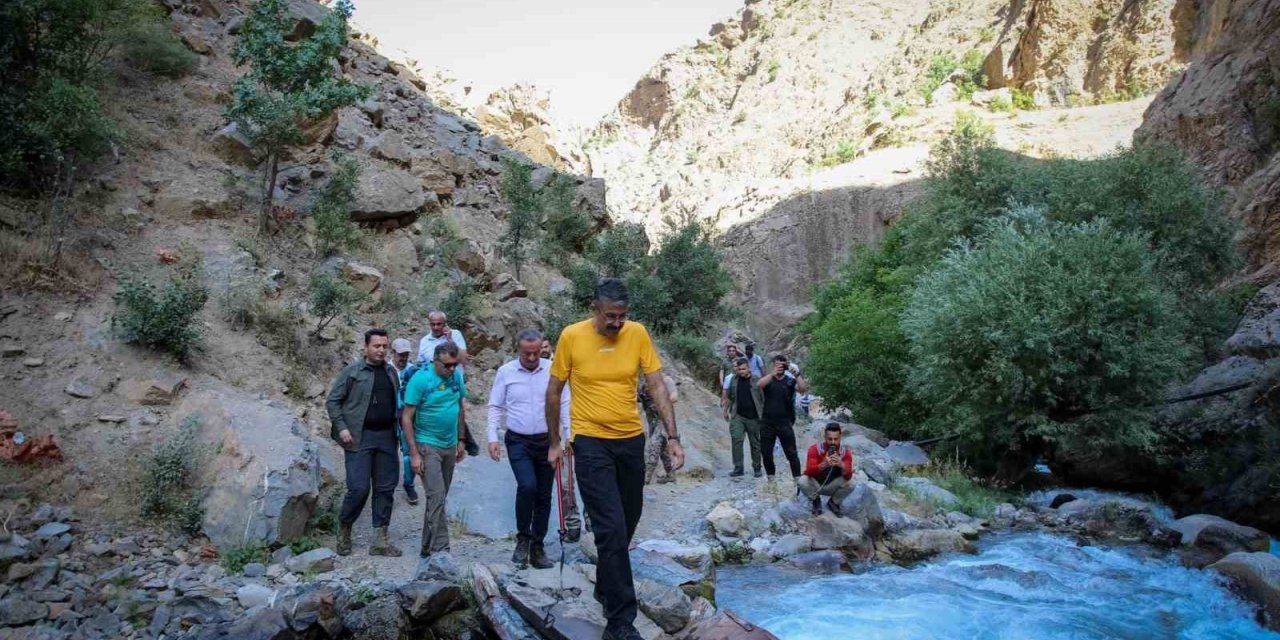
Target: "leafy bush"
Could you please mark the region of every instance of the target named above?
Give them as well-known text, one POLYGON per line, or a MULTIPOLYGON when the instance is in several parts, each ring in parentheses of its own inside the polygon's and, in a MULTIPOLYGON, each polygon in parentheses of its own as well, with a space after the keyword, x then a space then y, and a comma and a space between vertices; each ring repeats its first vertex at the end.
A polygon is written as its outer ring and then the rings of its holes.
POLYGON ((575 206, 576 192, 576 182, 571 176, 556 173, 539 193, 540 206, 544 214, 543 229, 540 257, 549 264, 563 266, 571 255, 583 251, 586 247, 593 231, 591 219, 575 206))
POLYGON ((921 278, 902 316, 902 329, 907 338, 914 366, 908 379, 914 393, 935 410, 924 427, 938 434, 953 433, 985 455, 983 460, 1013 446, 1037 451, 1036 442, 1147 447, 1154 443, 1145 406, 1184 370, 1189 352, 1183 336, 1184 324, 1174 297, 1157 276, 1145 236, 1121 231, 1103 222, 1068 224, 1048 222, 1034 210, 1021 210, 989 225, 977 245, 963 245, 945 256, 937 268, 921 278))
POLYGON ((1037 108, 1035 103, 1033 94, 1014 87, 1011 91, 1012 95, 1012 107, 1019 110, 1033 110, 1037 108))
POLYGON ((357 305, 365 296, 351 285, 332 273, 322 271, 312 274, 308 287, 310 295, 310 312, 320 320, 311 334, 316 335, 323 331, 332 321, 340 317, 350 323, 357 305))
POLYGON ((155 285, 136 275, 122 277, 115 298, 117 307, 111 323, 124 341, 168 352, 181 359, 186 359, 198 345, 201 337, 199 315, 208 299, 208 293, 194 267, 189 267, 169 279, 161 291, 155 285))
POLYGON ((317 540, 309 536, 304 536, 288 542, 288 547, 294 555, 299 555, 315 549, 321 548, 323 545, 317 540))
POLYGON ((450 288, 448 293, 440 304, 439 307, 451 321, 458 322, 474 318, 480 309, 481 298, 478 292, 470 285, 459 283, 450 288))
POLYGON ((132 37, 125 43, 124 54, 129 63, 152 74, 173 78, 183 77, 191 73, 198 61, 198 56, 189 50, 169 25, 167 19, 161 18, 155 21, 143 23, 133 30, 132 37))
POLYGON ((835 166, 849 162, 856 158, 858 150, 858 145, 852 141, 844 140, 837 143, 834 150, 819 161, 819 166, 826 167, 830 167, 835 166))
POLYGON ((649 309, 636 309, 636 316, 660 332, 673 331, 699 331, 712 321, 724 317, 726 312, 721 301, 733 288, 732 276, 724 269, 719 253, 711 242, 710 229, 691 220, 673 228, 662 239, 652 258, 651 288, 661 287, 665 295, 653 301, 649 309))
POLYGON ((936 55, 930 60, 919 86, 919 92, 927 101, 938 87, 945 83, 954 71, 960 70, 964 73, 954 81, 959 91, 959 100, 968 100, 973 93, 985 85, 986 80, 982 70, 984 56, 981 51, 975 49, 967 52, 958 60, 949 52, 936 55))
POLYGON ((878 245, 856 249, 835 278, 815 289, 815 314, 804 323, 813 340, 807 371, 817 394, 833 405, 851 408, 857 419, 901 438, 965 429, 967 459, 984 470, 1009 446, 1099 434, 1100 442, 1142 443, 1150 435, 1139 427, 1143 416, 1111 407, 1144 405, 1161 397, 1158 380, 1167 380, 1188 352, 1210 353, 1238 317, 1243 298, 1213 289, 1239 262, 1232 239, 1234 223, 1223 214, 1217 194, 1200 183, 1194 170, 1172 149, 1142 144, 1097 160, 1040 160, 1018 157, 995 148, 988 128, 976 116, 961 114, 951 135, 932 149, 924 195, 911 204, 878 245), (1113 369, 1100 369, 1085 356, 1124 340, 1154 348, 1147 354, 1119 351, 1113 369), (1138 252, 1148 262, 1118 266, 1138 252), (1082 283, 1090 283, 1092 302, 1085 304, 1082 283), (1126 283, 1108 281, 1129 267, 1126 283), (1025 326, 1030 316, 1040 325, 1025 326), (918 289, 931 282, 928 294, 918 289))
POLYGON ((141 516, 152 518, 186 533, 193 535, 199 532, 204 513, 200 498, 194 485, 197 468, 204 457, 197 444, 197 432, 200 416, 192 415, 185 420, 176 432, 168 436, 155 450, 145 463, 140 485, 141 516))
POLYGON ((359 165, 353 158, 343 155, 335 159, 335 173, 320 191, 312 208, 311 215, 315 230, 315 252, 318 257, 327 257, 358 248, 365 242, 365 233, 351 218, 349 213, 355 198, 356 187, 360 171, 359 165))
POLYGON ((621 222, 613 225, 597 236, 594 243, 586 253, 588 259, 598 267, 601 277, 623 277, 641 266, 650 249, 650 242, 642 224, 630 222, 621 222))
MULTIPOLYGON (((676 332, 662 337, 660 342, 674 357, 682 361, 696 374, 716 372, 722 364, 715 354, 714 345, 705 337, 700 335, 676 332)), ((706 377, 699 375, 699 379, 706 377)))
POLYGON ((270 554, 267 548, 261 545, 252 543, 219 550, 219 564, 232 575, 237 575, 243 572, 244 566, 251 563, 270 564, 270 554))
POLYGON ((574 303, 571 295, 563 294, 550 295, 547 300, 547 311, 544 315, 544 334, 555 344, 566 326, 584 320, 584 315, 581 311, 581 306, 574 303))
POLYGON ((746 564, 750 562, 753 554, 750 548, 740 542, 731 542, 712 549, 712 557, 713 563, 717 565, 732 564, 746 564))
POLYGON ((1012 112, 1014 109, 1013 103, 1009 100, 1000 95, 997 95, 991 99, 987 105, 987 110, 994 112, 1012 112))

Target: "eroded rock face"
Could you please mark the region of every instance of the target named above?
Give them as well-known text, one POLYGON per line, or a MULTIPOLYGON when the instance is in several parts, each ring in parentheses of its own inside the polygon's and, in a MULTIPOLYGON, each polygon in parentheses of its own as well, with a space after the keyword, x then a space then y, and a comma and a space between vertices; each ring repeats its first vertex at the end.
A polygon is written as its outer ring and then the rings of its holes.
POLYGON ((1148 108, 1144 122, 1134 138, 1170 143, 1182 150, 1215 184, 1229 188, 1228 213, 1245 225, 1242 246, 1259 282, 1276 278, 1280 253, 1280 154, 1280 127, 1275 124, 1274 106, 1278 93, 1275 78, 1280 77, 1280 41, 1274 36, 1280 28, 1280 11, 1273 0, 1210 0, 1202 2, 1179 2, 1179 51, 1192 57, 1181 77, 1166 86, 1148 108))
POLYGON ((219 453, 207 466, 205 473, 210 491, 204 501, 205 515, 202 529, 211 541, 221 546, 235 546, 251 542, 267 544, 283 543, 303 535, 308 520, 314 511, 320 488, 320 468, 315 443, 304 438, 305 428, 291 411, 268 404, 242 391, 219 384, 189 391, 173 413, 178 417, 197 416, 202 440, 220 446, 219 453))

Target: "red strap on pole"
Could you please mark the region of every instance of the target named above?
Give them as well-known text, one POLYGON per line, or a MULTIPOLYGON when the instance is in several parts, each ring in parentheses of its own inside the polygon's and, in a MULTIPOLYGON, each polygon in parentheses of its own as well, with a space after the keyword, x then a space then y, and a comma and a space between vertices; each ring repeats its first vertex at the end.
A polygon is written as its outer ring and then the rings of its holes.
POLYGON ((567 530, 565 522, 565 507, 563 489, 562 466, 563 468, 563 453, 560 459, 558 458, 555 465, 555 488, 558 510, 558 523, 559 527, 558 531, 563 546, 563 538, 567 530))

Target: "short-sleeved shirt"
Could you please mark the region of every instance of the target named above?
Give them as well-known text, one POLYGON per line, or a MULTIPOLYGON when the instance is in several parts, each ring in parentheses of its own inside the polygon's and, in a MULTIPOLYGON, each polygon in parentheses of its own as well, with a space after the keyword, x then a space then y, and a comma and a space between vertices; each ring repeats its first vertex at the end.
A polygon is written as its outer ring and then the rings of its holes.
POLYGON ((405 406, 415 406, 414 430, 416 442, 440 448, 452 448, 458 445, 458 418, 461 399, 466 398, 467 392, 461 373, 457 370, 447 379, 441 378, 432 366, 424 366, 412 376, 406 387, 404 401, 405 406))
POLYGON ((609 439, 628 438, 643 435, 643 424, 637 410, 636 383, 637 370, 650 374, 661 370, 661 363, 651 338, 644 326, 632 321, 625 322, 617 337, 602 336, 595 329, 591 319, 565 327, 557 344, 556 358, 552 363, 551 374, 569 385, 571 395, 571 430, 574 437, 581 435, 609 439))
POLYGON ((446 342, 453 342, 459 349, 464 351, 467 349, 467 345, 460 331, 456 329, 451 329, 449 333, 436 337, 432 335, 430 331, 421 339, 418 352, 418 363, 429 362, 433 360, 435 348, 440 344, 446 342))
POLYGON ((758 378, 764 376, 764 359, 758 354, 753 354, 748 360, 749 367, 753 376, 758 378))

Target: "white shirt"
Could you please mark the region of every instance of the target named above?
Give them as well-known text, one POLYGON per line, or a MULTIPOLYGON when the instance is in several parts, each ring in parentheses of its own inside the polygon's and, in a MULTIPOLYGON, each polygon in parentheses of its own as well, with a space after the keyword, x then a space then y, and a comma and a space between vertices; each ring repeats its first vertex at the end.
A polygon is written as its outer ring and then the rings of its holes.
POLYGON ((456 329, 452 329, 449 334, 438 337, 433 336, 430 331, 421 339, 418 352, 418 363, 433 361, 435 348, 441 343, 450 341, 457 345, 460 350, 465 351, 467 347, 465 340, 460 332, 456 329))
MULTIPOLYGON (((487 441, 491 443, 499 440, 498 433, 505 415, 506 430, 525 435, 543 434, 547 432, 545 413, 546 391, 550 378, 550 360, 540 358, 538 367, 531 372, 516 359, 501 366, 498 370, 488 399, 487 441)), ((561 397, 560 426, 562 441, 568 441, 570 418, 570 395, 566 385, 561 397)))

